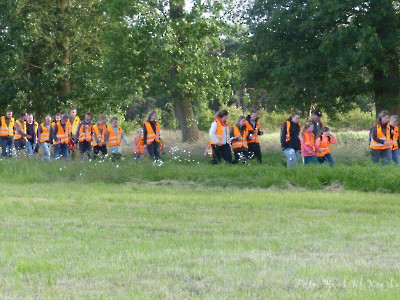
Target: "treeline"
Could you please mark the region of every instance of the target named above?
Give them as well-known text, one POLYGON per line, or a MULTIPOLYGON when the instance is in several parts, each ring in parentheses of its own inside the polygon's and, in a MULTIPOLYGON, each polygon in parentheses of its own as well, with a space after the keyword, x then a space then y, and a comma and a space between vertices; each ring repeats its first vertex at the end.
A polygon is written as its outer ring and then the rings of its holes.
POLYGON ((268 1, 256 0, 251 5, 241 1, 209 1, 159 0, 151 1, 105 0, 10 1, 0 0, 0 112, 10 107, 17 113, 25 109, 36 114, 38 118, 74 107, 81 111, 90 111, 94 113, 125 114, 126 120, 140 123, 149 109, 157 108, 167 128, 181 128, 183 141, 193 141, 199 138, 198 130, 206 128, 217 110, 224 106, 241 108, 244 113, 253 108, 261 109, 264 114, 285 113, 296 110, 306 116, 311 108, 316 107, 331 116, 357 109, 367 115, 384 108, 399 114, 400 73, 399 68, 400 6, 390 0, 364 1, 268 1))

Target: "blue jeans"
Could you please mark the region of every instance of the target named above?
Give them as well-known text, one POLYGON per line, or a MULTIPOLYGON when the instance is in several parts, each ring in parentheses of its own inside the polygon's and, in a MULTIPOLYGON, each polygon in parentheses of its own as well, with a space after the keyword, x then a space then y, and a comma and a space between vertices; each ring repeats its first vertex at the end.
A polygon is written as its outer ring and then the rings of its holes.
POLYGON ((284 153, 287 158, 287 168, 289 168, 297 164, 299 158, 301 153, 301 150, 295 150, 292 148, 288 148, 284 150, 284 153))
POLYGON ((68 160, 69 156, 69 145, 67 144, 59 144, 59 152, 60 156, 62 156, 64 160, 68 160))
POLYGON ((396 163, 394 164, 399 164, 399 149, 395 149, 397 150, 393 150, 392 153, 392 160, 396 163))
POLYGON ((2 158, 9 157, 11 157, 13 152, 14 145, 14 141, 13 138, 0 138, 0 140, 2 151, 2 155, 1 153, 2 158))
POLYGON ((317 163, 317 159, 316 156, 304 156, 303 159, 303 165, 306 165, 311 163, 315 164, 317 163))
POLYGON ((26 147, 28 156, 29 156, 33 155, 36 145, 36 143, 32 143, 27 140, 26 143, 26 147))
POLYGON ((43 156, 44 160, 49 161, 50 161, 50 145, 52 144, 45 142, 43 142, 42 144, 41 142, 41 146, 43 150, 43 156))
POLYGON ((60 145, 58 144, 54 145, 53 143, 54 154, 53 152, 54 159, 55 159, 59 158, 60 154, 60 145))
POLYGON ((330 166, 333 166, 334 165, 334 161, 330 153, 327 154, 323 157, 317 157, 318 162, 321 164, 325 163, 326 161, 329 162, 330 166))

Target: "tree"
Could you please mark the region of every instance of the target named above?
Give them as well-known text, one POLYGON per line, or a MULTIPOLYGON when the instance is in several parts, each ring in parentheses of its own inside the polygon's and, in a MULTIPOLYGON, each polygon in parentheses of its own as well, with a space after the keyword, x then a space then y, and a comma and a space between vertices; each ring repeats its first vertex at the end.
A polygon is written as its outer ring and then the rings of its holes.
POLYGON ((329 0, 325 1, 284 1, 278 0, 266 1, 256 0, 250 13, 249 24, 252 35, 246 46, 248 66, 247 78, 253 86, 264 87, 280 107, 306 110, 315 105, 329 112, 334 113, 350 109, 360 95, 373 96, 377 112, 384 108, 396 113, 400 112, 399 42, 400 17, 398 1, 381 0, 373 1, 362 1, 358 0, 344 1, 329 0))

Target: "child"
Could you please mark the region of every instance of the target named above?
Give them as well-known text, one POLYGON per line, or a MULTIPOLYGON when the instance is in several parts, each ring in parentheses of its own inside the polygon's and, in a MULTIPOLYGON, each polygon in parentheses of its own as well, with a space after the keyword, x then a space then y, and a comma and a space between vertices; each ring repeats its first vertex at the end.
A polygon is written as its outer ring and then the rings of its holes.
POLYGON ((399 119, 397 115, 392 115, 389 122, 390 124, 391 133, 392 147, 392 160, 393 160, 395 164, 399 164, 399 119))
POLYGON ((317 153, 317 158, 318 162, 322 164, 326 161, 328 161, 331 167, 332 165, 333 167, 334 162, 330 153, 330 144, 334 144, 338 141, 336 139, 333 135, 332 136, 328 127, 323 127, 316 141, 316 145, 319 150, 317 153))
POLYGON ((118 126, 118 118, 116 117, 112 117, 111 119, 110 126, 107 127, 107 135, 106 139, 108 143, 110 151, 112 154, 112 162, 116 162, 115 161, 120 159, 122 155, 122 150, 121 141, 123 140, 126 145, 130 145, 127 139, 120 126, 118 126))
POLYGON ((143 135, 143 129, 138 129, 137 132, 137 136, 134 137, 133 146, 133 154, 134 160, 140 160, 142 159, 145 152, 144 140, 143 135))
POLYGON ((312 122, 311 121, 307 121, 304 126, 301 132, 301 153, 303 161, 303 165, 305 165, 311 163, 317 163, 315 141, 313 132, 314 126, 312 122))
POLYGON ((237 164, 241 158, 242 160, 243 158, 243 164, 246 164, 246 160, 248 157, 248 143, 247 141, 250 136, 249 137, 249 132, 246 127, 245 122, 246 120, 244 116, 240 116, 238 120, 238 123, 232 127, 231 133, 232 147, 234 154, 235 160, 234 158, 233 164, 237 164))
POLYGON ((209 156, 211 158, 213 158, 213 152, 212 148, 213 142, 211 141, 209 141, 206 150, 205 148, 204 157, 209 156))

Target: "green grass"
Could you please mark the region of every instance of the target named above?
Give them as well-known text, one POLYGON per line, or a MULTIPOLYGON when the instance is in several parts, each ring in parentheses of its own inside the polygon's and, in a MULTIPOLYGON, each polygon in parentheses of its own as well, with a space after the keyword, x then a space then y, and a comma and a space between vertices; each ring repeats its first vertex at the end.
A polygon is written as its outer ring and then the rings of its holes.
POLYGON ((397 195, 374 193, 308 191, 300 189, 278 190, 228 188, 190 183, 180 184, 172 182, 119 184, 98 182, 47 182, 42 184, 0 183, 0 298, 118 298, 304 298, 397 298, 400 284, 399 262, 400 258, 399 214, 400 206, 397 195))

